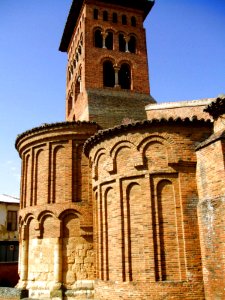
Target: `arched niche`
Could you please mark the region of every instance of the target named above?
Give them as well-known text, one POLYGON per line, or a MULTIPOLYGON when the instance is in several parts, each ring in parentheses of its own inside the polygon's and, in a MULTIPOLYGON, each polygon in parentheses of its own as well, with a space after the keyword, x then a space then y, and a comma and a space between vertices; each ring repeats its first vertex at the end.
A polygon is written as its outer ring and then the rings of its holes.
POLYGON ((156 267, 155 272, 157 281, 175 281, 180 279, 179 264, 179 258, 178 235, 177 229, 176 208, 176 204, 174 186, 172 181, 166 179, 162 179, 157 183, 156 190, 156 194, 155 205, 153 209, 153 228, 155 228, 154 237, 155 261, 155 265, 156 267))

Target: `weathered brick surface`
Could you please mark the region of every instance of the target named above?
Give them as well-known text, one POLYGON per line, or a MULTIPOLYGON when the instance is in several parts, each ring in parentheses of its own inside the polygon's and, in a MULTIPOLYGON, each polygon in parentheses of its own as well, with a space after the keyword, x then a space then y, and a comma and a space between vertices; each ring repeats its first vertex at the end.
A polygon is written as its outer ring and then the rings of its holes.
POLYGON ((98 300, 121 299, 127 300, 196 299, 224 299, 224 181, 224 163, 225 143, 217 130, 223 130, 223 119, 216 120, 213 136, 206 140, 212 133, 212 123, 204 121, 211 118, 202 110, 213 100, 191 101, 173 104, 148 105, 145 113, 144 106, 155 101, 150 97, 145 31, 143 27, 144 11, 133 6, 124 8, 119 1, 89 1, 82 2, 73 33, 67 50, 68 54, 66 97, 66 120, 96 121, 100 126, 86 122, 69 122, 42 126, 22 134, 15 143, 22 160, 20 227, 20 261, 19 268, 20 280, 17 288, 29 289, 29 297, 35 299, 94 299, 98 300), (104 60, 111 60, 116 73, 124 62, 131 66, 131 90, 123 90, 118 86, 106 89, 103 85, 103 64, 104 60), (113 34, 113 50, 94 47, 94 32, 98 27, 104 36, 109 29, 113 34), (127 40, 133 35, 137 38, 136 53, 119 51, 118 37, 122 32, 127 40), (126 125, 100 132, 85 143, 87 139, 101 128, 108 128, 122 123, 126 125), (133 120, 144 120, 146 111, 148 121, 130 124, 133 120), (99 17, 97 21, 93 16, 94 9, 98 9, 99 17), (136 17, 136 26, 131 26, 131 17, 136 17), (112 20, 113 13, 117 13, 118 23, 112 20), (127 19, 127 25, 121 23, 123 14, 127 19), (102 19, 105 10, 108 14, 108 21, 102 19), (84 143, 86 157, 82 151, 84 143), (197 181, 196 185, 196 165, 197 161, 197 181), (195 149, 199 146, 196 157, 195 149))
POLYGON ((225 220, 224 216, 225 202, 224 192, 225 186, 225 164, 224 166, 225 143, 223 138, 224 126, 223 121, 224 115, 215 122, 214 131, 215 133, 209 139, 211 142, 203 144, 196 153, 198 161, 197 168, 197 179, 199 195, 198 213, 199 217, 199 226, 200 230, 204 280, 205 286, 205 291, 206 299, 225 299, 225 263, 224 259, 225 247, 225 220), (221 136, 215 140, 214 136, 221 136))
POLYGON ((143 12, 141 11, 126 7, 126 12, 122 6, 92 1, 82 7, 75 30, 68 49, 68 58, 66 100, 66 116, 67 120, 96 120, 100 126, 107 128, 122 123, 123 118, 140 119, 145 118, 144 107, 148 104, 155 101, 149 95, 149 82, 145 30, 143 27, 143 12), (110 59, 119 70, 122 63, 127 62, 131 68, 131 89, 127 95, 119 87, 113 88, 105 88, 103 85, 103 62, 110 59), (94 46, 94 32, 96 28, 101 29, 103 36, 109 29, 113 34, 113 50, 102 48, 98 48, 94 46), (128 40, 132 34, 137 38, 137 48, 136 53, 123 52, 119 51, 119 46, 118 41, 120 33, 123 33, 128 40), (98 8, 99 14, 98 21, 93 18, 93 10, 98 8), (108 11, 108 21, 103 21, 103 11, 108 11), (112 20, 113 13, 117 13, 118 18, 118 22, 114 23, 112 20), (127 25, 122 24, 121 20, 124 13, 127 18, 127 25), (131 17, 136 17, 136 26, 131 26, 131 17), (112 117, 115 113, 118 108, 117 116, 114 120, 112 117), (78 77, 80 82, 80 87, 76 86, 78 77), (140 98, 138 94, 143 94, 140 98))
POLYGON ((58 290, 63 286, 67 289, 73 289, 75 281, 84 280, 93 280, 95 272, 94 264, 92 208, 91 189, 88 160, 82 152, 82 147, 85 140, 96 132, 97 125, 89 123, 76 123, 72 122, 45 126, 31 130, 17 139, 16 146, 23 160, 23 167, 21 185, 20 236, 20 279, 18 287, 27 288, 32 297, 42 297, 41 293, 48 298, 50 290, 58 290))
POLYGON ((100 280, 96 287, 96 297, 100 299, 109 299, 110 295, 115 299, 151 299, 165 299, 204 299, 200 249, 197 214, 197 207, 198 199, 195 175, 196 156, 194 149, 196 144, 211 132, 211 125, 195 122, 171 122, 158 122, 157 128, 152 123, 141 128, 141 124, 135 131, 135 126, 125 127, 120 130, 108 131, 104 134, 99 135, 97 144, 91 148, 90 155, 92 163, 93 189, 95 201, 95 221, 94 225, 97 256, 97 276, 100 280))

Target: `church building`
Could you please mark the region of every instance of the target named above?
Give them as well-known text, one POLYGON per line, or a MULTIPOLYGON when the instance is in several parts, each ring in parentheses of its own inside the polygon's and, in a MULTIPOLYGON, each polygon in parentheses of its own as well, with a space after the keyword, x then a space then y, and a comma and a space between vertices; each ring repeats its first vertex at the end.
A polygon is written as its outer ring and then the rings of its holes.
POLYGON ((191 101, 157 104, 150 92, 145 30, 143 23, 153 7, 155 1, 141 0, 73 0, 58 50, 68 55, 66 94, 66 122, 46 124, 20 134, 15 143, 22 161, 21 189, 19 221, 20 239, 18 289, 27 290, 31 299, 78 300, 84 299, 107 300, 159 300, 163 299, 212 300, 225 300, 225 220, 224 216, 225 200, 225 168, 224 164, 225 150, 225 96, 221 95, 216 98, 191 101))

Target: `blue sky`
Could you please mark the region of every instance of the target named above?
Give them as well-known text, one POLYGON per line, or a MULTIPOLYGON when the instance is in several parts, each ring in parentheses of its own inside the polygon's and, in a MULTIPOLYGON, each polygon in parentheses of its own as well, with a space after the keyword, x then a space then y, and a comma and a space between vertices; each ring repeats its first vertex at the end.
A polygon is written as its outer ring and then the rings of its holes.
MULTIPOLYGON (((50 123, 65 120, 65 74, 67 58, 65 54, 57 51, 72 0, 19 0, 0 0, 0 156, 0 194, 6 194, 19 196, 19 186, 21 162, 14 145, 17 134, 45 123, 50 123)), ((159 102, 196 99, 214 97, 225 92, 225 0, 157 0, 145 23, 147 34, 151 92, 152 96, 159 102)))

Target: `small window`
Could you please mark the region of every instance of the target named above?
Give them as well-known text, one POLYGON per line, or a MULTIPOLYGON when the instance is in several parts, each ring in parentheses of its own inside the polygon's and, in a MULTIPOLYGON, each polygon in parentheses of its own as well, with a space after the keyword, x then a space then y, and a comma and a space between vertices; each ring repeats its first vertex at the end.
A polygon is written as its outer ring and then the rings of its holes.
POLYGON ((73 100, 72 94, 71 94, 68 99, 68 116, 70 114, 71 110, 72 110, 73 100))
POLYGON ((73 62, 73 67, 76 68, 76 65, 77 63, 75 59, 74 58, 72 64, 73 62))
POLYGON ((124 52, 126 51, 126 42, 124 38, 124 35, 123 34, 119 34, 119 51, 124 52))
POLYGON ((82 49, 80 45, 78 48, 78 52, 81 56, 82 52, 82 49))
POLYGON ((68 81, 70 81, 72 77, 70 70, 70 68, 68 68, 68 81))
POLYGON ((129 41, 128 44, 128 48, 129 52, 134 53, 136 53, 136 38, 133 36, 131 36, 129 41))
POLYGON ((10 231, 16 231, 17 229, 17 211, 8 211, 7 218, 7 230, 10 231))
POLYGON ((125 64, 122 64, 120 69, 119 72, 119 85, 120 85, 122 89, 130 89, 131 87, 131 75, 130 66, 128 64, 124 63, 125 64))
POLYGON ((115 73, 112 62, 110 61, 105 61, 103 64, 103 83, 104 87, 114 87, 115 85, 115 73))
POLYGON ((107 49, 112 50, 113 50, 113 33, 112 32, 108 32, 105 40, 105 45, 107 49))
POLYGON ((94 43, 95 47, 100 48, 104 47, 103 46, 103 39, 102 34, 100 29, 97 29, 94 34, 94 43))
POLYGON ((75 84, 75 101, 77 100, 79 93, 80 95, 81 89, 81 78, 79 75, 78 77, 75 84))
POLYGON ((113 13, 112 19, 113 23, 117 23, 118 21, 118 17, 117 13, 113 13))
POLYGON ((103 11, 103 21, 108 21, 108 12, 107 11, 103 11))
POLYGON ((126 15, 122 15, 122 23, 123 25, 127 25, 127 19, 126 15))
POLYGON ((98 20, 98 16, 99 14, 98 9, 94 9, 94 11, 93 16, 95 20, 98 20))
POLYGON ((136 27, 136 19, 133 15, 131 18, 131 26, 136 27))

